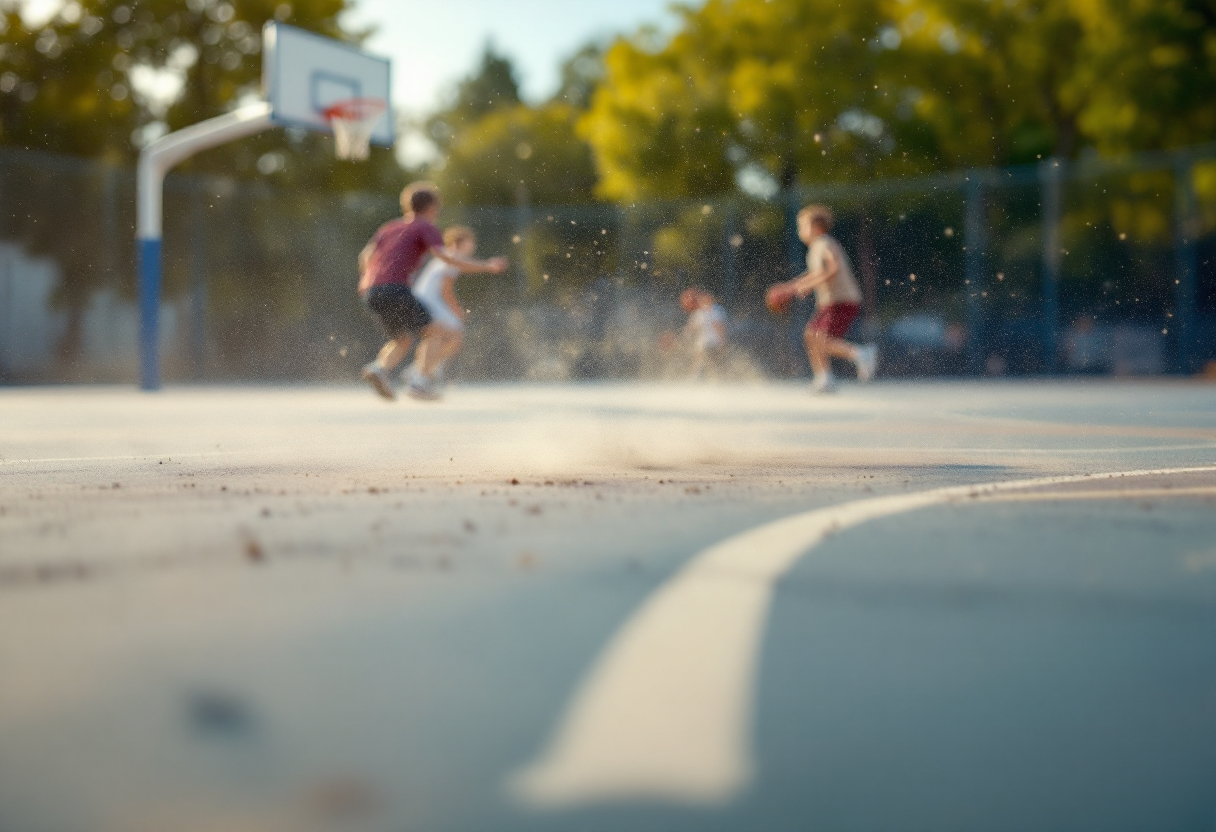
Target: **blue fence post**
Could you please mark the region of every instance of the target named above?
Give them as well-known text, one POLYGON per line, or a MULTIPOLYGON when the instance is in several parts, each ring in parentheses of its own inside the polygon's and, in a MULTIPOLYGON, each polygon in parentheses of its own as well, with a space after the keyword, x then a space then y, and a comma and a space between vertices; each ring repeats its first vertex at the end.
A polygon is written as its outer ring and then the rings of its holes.
POLYGON ((1063 160, 1053 158, 1043 161, 1040 167, 1042 239, 1042 334, 1045 372, 1056 373, 1058 368, 1059 290, 1061 255, 1060 227, 1062 204, 1063 160))
POLYGON ((964 233, 965 249, 964 284, 968 371, 975 376, 984 372, 984 350, 986 342, 984 298, 986 269, 986 243, 987 233, 985 213, 984 190, 978 171, 970 171, 967 176, 964 233))
POLYGON ((721 244, 723 275, 720 292, 722 303, 728 308, 734 309, 738 291, 737 259, 736 255, 737 249, 736 245, 737 209, 734 200, 722 203, 722 221, 721 244))
POLYGON ((161 239, 138 239, 137 247, 140 305, 140 361, 141 365, 140 388, 149 392, 160 389, 159 358, 159 312, 161 285, 161 239))
POLYGON ((1193 161, 1189 156, 1182 154, 1175 158, 1174 171, 1175 191, 1174 214, 1175 281, 1173 318, 1167 324, 1167 329, 1174 338, 1176 371, 1187 375, 1194 371, 1193 360, 1194 356, 1196 288, 1198 265, 1197 237, 1198 233, 1196 218, 1193 161))
POLYGON ((190 353, 193 377, 197 381, 204 377, 206 366, 206 335, 208 296, 207 275, 207 226, 202 179, 196 180, 191 192, 190 253, 189 273, 190 277, 190 353))

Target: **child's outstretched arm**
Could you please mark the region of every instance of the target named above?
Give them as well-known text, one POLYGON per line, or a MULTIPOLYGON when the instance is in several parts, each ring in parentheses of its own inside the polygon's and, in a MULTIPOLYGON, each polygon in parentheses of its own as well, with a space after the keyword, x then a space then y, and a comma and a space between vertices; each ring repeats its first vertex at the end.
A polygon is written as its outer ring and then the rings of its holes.
POLYGON ((467 259, 451 253, 440 247, 431 247, 431 254, 438 259, 456 268, 465 273, 489 273, 498 274, 504 272, 508 266, 508 260, 504 257, 494 257, 487 260, 475 260, 467 259))
POLYGON ((832 279, 838 271, 839 266, 835 257, 829 249, 824 254, 824 262, 822 268, 804 273, 795 278, 791 282, 794 286, 796 294, 800 297, 806 297, 818 286, 832 279))

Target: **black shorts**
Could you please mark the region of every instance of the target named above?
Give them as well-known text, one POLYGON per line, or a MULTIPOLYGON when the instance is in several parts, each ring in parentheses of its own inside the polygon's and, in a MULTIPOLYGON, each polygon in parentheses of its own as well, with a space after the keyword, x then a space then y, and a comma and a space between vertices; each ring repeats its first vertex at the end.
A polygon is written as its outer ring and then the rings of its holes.
POLYGON ((364 302, 373 315, 379 320, 388 337, 395 339, 407 334, 416 334, 432 322, 431 316, 413 294, 410 288, 403 284, 387 284, 373 287, 364 295, 364 302))

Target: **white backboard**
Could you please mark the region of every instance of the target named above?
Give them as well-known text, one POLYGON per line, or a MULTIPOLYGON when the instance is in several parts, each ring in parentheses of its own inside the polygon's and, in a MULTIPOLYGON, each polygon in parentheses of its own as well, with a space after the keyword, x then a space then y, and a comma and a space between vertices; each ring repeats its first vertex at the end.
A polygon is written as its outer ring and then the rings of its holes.
POLYGON ((323 132, 332 132, 321 111, 340 100, 355 98, 374 98, 383 100, 389 105, 372 134, 371 143, 382 146, 392 146, 394 139, 393 120, 390 95, 390 60, 367 53, 354 46, 295 27, 271 21, 263 29, 263 77, 267 99, 272 107, 272 118, 276 123, 323 132))

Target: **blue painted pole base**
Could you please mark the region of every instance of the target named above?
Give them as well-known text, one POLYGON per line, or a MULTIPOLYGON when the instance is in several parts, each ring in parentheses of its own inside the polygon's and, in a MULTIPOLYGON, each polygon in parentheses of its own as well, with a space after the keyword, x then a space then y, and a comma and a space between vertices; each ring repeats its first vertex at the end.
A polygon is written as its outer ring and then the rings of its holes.
POLYGON ((137 257, 139 284, 140 310, 140 386, 142 390, 153 391, 160 389, 159 346, 159 311, 161 287, 161 239, 137 239, 137 257))

